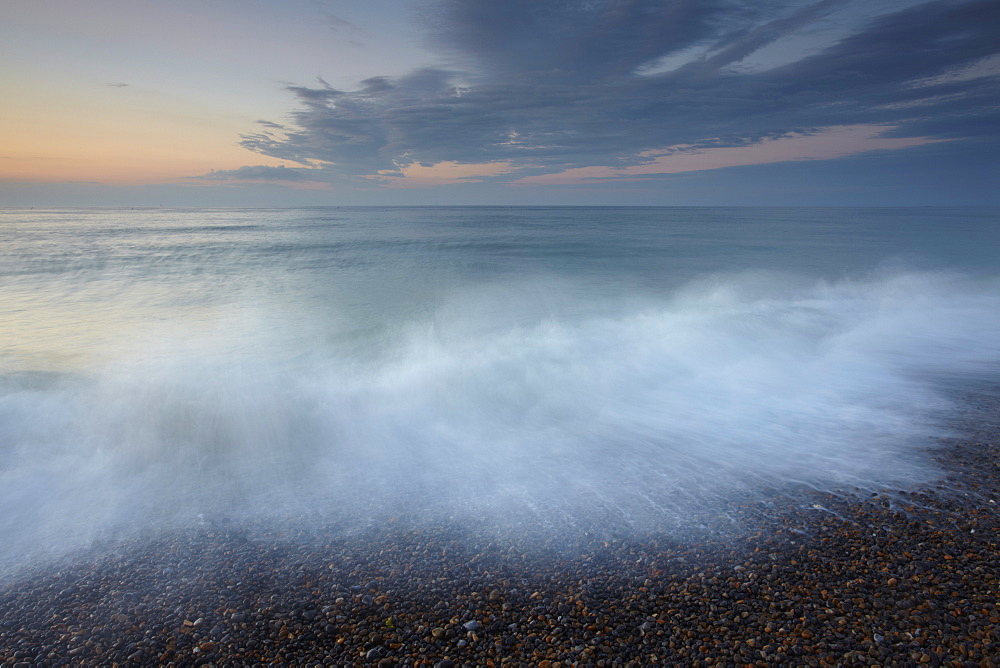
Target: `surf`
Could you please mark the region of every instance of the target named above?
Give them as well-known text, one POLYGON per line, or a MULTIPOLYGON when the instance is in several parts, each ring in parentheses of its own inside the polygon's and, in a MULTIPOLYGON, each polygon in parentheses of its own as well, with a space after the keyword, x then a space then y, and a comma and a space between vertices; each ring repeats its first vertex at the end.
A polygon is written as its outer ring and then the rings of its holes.
POLYGON ((801 488, 862 493, 919 486, 937 478, 932 452, 952 431, 948 419, 962 384, 995 381, 1000 359, 1000 295, 996 281, 956 273, 896 271, 830 282, 765 272, 706 276, 660 295, 621 300, 587 296, 563 279, 502 282, 456 288, 424 315, 355 330, 340 321, 290 319, 256 303, 220 313, 213 325, 176 323, 123 341, 118 354, 69 373, 9 373, 0 387, 0 498, 4 561, 60 552, 158 527, 184 527, 215 516, 246 522, 310 516, 364 524, 400 515, 511 527, 522 521, 551 525, 680 528, 729 500, 801 488))

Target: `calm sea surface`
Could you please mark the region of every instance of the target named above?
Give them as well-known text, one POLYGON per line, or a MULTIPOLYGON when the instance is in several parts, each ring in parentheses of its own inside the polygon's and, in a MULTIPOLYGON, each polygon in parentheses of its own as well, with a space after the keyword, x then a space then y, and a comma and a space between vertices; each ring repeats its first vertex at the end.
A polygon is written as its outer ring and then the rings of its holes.
POLYGON ((527 517, 557 523, 682 524, 715 500, 786 486, 859 489, 920 484, 936 475, 924 452, 943 435, 959 389, 996 387, 1000 370, 1000 209, 532 208, 422 208, 194 209, 0 209, 0 544, 0 559, 63 550, 133 527, 196 522, 213 513, 257 518, 290 513, 335 513, 371 521, 399 510, 501 523, 527 517))

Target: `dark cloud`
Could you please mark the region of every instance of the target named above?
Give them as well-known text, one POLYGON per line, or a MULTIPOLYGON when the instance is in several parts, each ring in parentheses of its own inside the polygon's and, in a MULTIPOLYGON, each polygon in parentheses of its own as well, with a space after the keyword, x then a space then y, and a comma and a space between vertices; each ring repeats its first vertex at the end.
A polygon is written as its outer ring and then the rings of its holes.
POLYGON ((894 127, 896 135, 955 139, 997 137, 1000 76, 964 77, 946 76, 1000 52, 1000 3, 990 0, 928 2, 879 16, 823 49, 767 70, 733 67, 760 49, 851 7, 840 0, 800 2, 713 0, 442 0, 427 15, 428 31, 450 63, 446 68, 418 70, 400 78, 372 77, 350 92, 326 85, 286 87, 299 103, 288 126, 264 125, 283 132, 278 136, 268 131, 244 137, 243 146, 266 155, 324 168, 330 175, 364 175, 413 163, 506 161, 541 171, 641 161, 640 151, 673 145, 736 146, 791 133, 808 133, 836 125, 879 124, 894 127), (639 73, 662 58, 683 56, 699 48, 703 50, 669 72, 645 76, 639 73))
POLYGON ((436 3, 428 21, 434 44, 453 55, 458 63, 473 63, 481 72, 508 77, 540 76, 578 82, 599 80, 630 75, 634 69, 651 60, 683 49, 712 34, 728 21, 732 3, 715 0, 623 0, 613 1, 549 0, 545 2, 534 0, 460 0, 436 3))
POLYGON ((705 77, 716 73, 724 67, 740 61, 756 51, 779 39, 787 34, 816 20, 838 6, 844 4, 845 0, 823 0, 798 9, 789 16, 769 21, 738 34, 729 36, 717 45, 712 56, 694 61, 679 69, 680 75, 705 77))

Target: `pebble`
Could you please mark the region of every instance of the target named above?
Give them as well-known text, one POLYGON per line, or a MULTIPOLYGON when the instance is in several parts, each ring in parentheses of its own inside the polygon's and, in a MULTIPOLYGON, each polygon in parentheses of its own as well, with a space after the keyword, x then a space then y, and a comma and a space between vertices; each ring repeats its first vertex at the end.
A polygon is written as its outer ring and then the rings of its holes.
POLYGON ((735 502, 726 518, 732 529, 682 535, 666 530, 538 532, 531 536, 512 531, 402 520, 356 532, 288 522, 257 526, 219 522, 132 540, 6 577, 0 584, 0 664, 10 666, 100 665, 248 665, 277 663, 295 665, 549 666, 742 665, 997 665, 1000 647, 1000 514, 989 499, 1000 498, 1000 448, 996 435, 988 429, 943 443, 939 455, 946 477, 932 488, 864 493, 802 491, 735 502))

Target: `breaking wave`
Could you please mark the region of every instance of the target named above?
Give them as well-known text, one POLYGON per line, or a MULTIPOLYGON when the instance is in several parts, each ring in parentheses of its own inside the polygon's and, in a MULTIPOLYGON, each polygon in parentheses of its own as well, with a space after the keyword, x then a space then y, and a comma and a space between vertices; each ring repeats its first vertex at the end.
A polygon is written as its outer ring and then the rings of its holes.
POLYGON ((6 560, 81 546, 98 538, 153 526, 183 526, 217 515, 239 518, 337 516, 372 522, 397 513, 482 522, 533 516, 554 522, 680 525, 695 512, 736 496, 797 487, 868 489, 924 483, 937 474, 926 452, 944 434, 952 384, 997 377, 1000 354, 1000 294, 997 283, 953 274, 901 272, 869 279, 819 283, 765 273, 706 278, 661 297, 574 306, 581 293, 536 281, 469 289, 446 300, 424 318, 353 331, 294 321, 279 322, 265 313, 222 318, 212 330, 153 332, 143 344, 124 346, 120 356, 76 373, 8 373, 0 386, 0 557, 6 560), (562 307, 540 315, 536 304, 542 295, 562 307))

